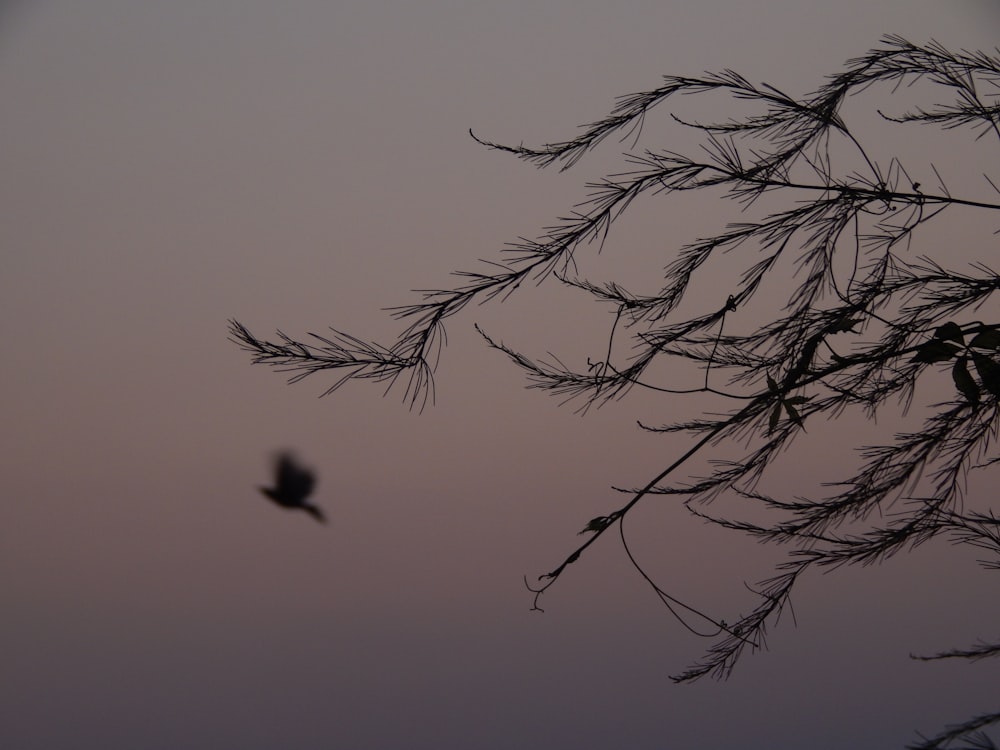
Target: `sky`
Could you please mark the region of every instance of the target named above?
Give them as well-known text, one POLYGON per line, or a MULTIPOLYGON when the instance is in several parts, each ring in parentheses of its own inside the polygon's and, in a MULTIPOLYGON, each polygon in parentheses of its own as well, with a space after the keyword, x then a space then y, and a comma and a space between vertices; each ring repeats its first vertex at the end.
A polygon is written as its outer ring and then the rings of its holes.
MULTIPOLYGON (((525 385, 522 374, 484 346, 472 323, 537 350, 592 343, 594 306, 569 315, 549 286, 454 317, 437 378, 437 402, 420 413, 407 409, 400 392, 357 382, 326 398, 321 375, 291 386, 227 341, 226 320, 235 317, 259 334, 340 329, 388 343, 399 330, 383 308, 408 302, 521 236, 532 236, 567 212, 610 161, 600 155, 567 173, 543 172, 473 142, 468 131, 499 142, 533 144, 564 139, 607 112, 618 95, 655 87, 663 75, 731 69, 803 95, 888 33, 956 48, 991 49, 1000 37, 1000 9, 989 2, 547 2, 175 0, 169 3, 51 0, 0 4, 0 216, 0 369, 3 499, 0 508, 0 745, 11 748, 431 748, 896 747, 996 705, 995 664, 916 663, 907 657, 988 639, 1000 613, 993 581, 969 552, 933 544, 883 565, 808 577, 765 652, 744 658, 729 681, 674 685, 668 678, 696 661, 710 643, 689 634, 661 607, 610 537, 595 546, 544 598, 545 613, 534 612, 523 581, 553 568, 576 544, 585 521, 621 502, 610 486, 641 485, 686 445, 637 431, 636 418, 666 421, 673 405, 639 397, 581 415, 525 385), (287 448, 318 473, 316 500, 331 519, 327 527, 273 506, 260 494, 274 451, 287 448)), ((724 612, 779 559, 769 550, 676 513, 650 512, 635 539, 662 586, 713 611, 724 612)), ((710 200, 669 226, 667 241, 717 210, 710 200)), ((806 481, 824 455, 805 455, 787 482, 806 481)), ((646 236, 647 262, 660 263, 665 235, 646 236)))

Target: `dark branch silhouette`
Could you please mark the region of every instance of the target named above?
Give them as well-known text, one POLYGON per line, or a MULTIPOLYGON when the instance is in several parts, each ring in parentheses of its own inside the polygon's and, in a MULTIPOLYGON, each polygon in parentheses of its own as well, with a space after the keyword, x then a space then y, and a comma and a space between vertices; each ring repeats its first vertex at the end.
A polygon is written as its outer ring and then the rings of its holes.
MULTIPOLYGON (((995 442, 1000 422, 1000 276, 991 266, 997 235, 963 233, 961 249, 923 238, 949 219, 962 228, 1000 218, 999 180, 987 173, 953 191, 927 154, 907 158, 885 153, 886 140, 865 135, 871 127, 893 128, 900 145, 917 125, 977 149, 977 169, 996 169, 1000 135, 1000 52, 953 52, 934 42, 919 46, 894 35, 801 99, 730 71, 697 77, 665 76, 661 87, 621 98, 611 112, 573 138, 536 147, 509 146, 472 134, 479 143, 540 167, 570 168, 610 138, 632 143, 622 171, 588 185, 588 198, 535 240, 521 239, 449 288, 425 291, 420 301, 391 310, 407 326, 390 346, 335 331, 300 342, 278 331, 278 342, 259 339, 238 321, 230 321, 230 337, 258 362, 292 373, 292 382, 329 369, 339 374, 327 394, 355 378, 391 383, 406 375, 405 400, 416 409, 433 400, 433 373, 449 319, 474 302, 510 301, 524 281, 558 283, 604 304, 612 320, 585 364, 568 365, 554 354, 538 359, 479 329, 485 343, 526 373, 529 385, 587 409, 625 398, 635 387, 669 400, 695 396, 704 416, 664 425, 638 424, 650 432, 687 434, 692 443, 650 480, 624 492, 628 497, 584 525, 585 539, 532 587, 535 609, 544 593, 605 533, 616 526, 628 558, 666 607, 692 631, 716 639, 700 661, 673 677, 678 682, 729 675, 743 653, 765 648, 767 631, 791 605, 791 593, 807 571, 876 563, 936 538, 982 551, 984 568, 1000 570, 1000 532, 994 496, 967 497, 966 482, 1000 464, 995 442), (757 602, 726 620, 672 596, 643 568, 625 535, 623 520, 640 503, 655 495, 673 497, 697 518, 771 544, 784 555, 770 576, 749 588, 757 602), (584 260, 612 243, 612 229, 641 198, 665 201, 698 190, 739 214, 704 239, 666 249, 665 272, 639 292, 618 279, 595 280, 584 274, 584 260), (785 498, 769 487, 790 445, 811 440, 824 453, 826 422, 850 414, 899 428, 845 452, 849 466, 821 485, 785 498), (697 134, 699 146, 643 147, 656 109, 684 96, 727 97, 736 114, 722 122, 700 122, 672 111, 657 134, 697 134), (902 96, 924 98, 924 105, 895 104, 902 96)), ((975 744, 1000 715, 985 713, 919 746, 942 748, 961 739, 975 744)), ((974 659, 996 652, 996 643, 940 655, 974 659)), ((955 158, 948 143, 937 155, 950 163, 955 158)))

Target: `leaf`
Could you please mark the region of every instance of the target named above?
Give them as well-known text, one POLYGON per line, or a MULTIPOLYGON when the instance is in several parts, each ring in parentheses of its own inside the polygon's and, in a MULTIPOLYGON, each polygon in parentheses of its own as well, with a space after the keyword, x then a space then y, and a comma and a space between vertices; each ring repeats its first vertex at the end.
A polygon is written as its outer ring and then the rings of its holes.
POLYGON ((833 325, 829 330, 830 333, 840 333, 844 332, 857 333, 854 329, 855 325, 862 322, 862 319, 848 318, 844 318, 833 325))
POLYGON ((954 341, 960 344, 964 344, 964 337, 960 326, 953 322, 947 322, 936 329, 935 334, 935 338, 941 341, 954 341))
POLYGON ((778 392, 778 387, 776 383, 771 376, 767 373, 766 377, 769 389, 773 392, 778 392))
POLYGON ((953 379, 957 389, 963 394, 968 402, 972 404, 978 404, 980 400, 980 389, 969 372, 967 366, 968 358, 964 356, 957 359, 952 371, 953 379))
POLYGON ((996 327, 977 333, 970 343, 970 347, 994 350, 1000 349, 1000 331, 996 327))
POLYGON ((912 360, 914 362, 930 364, 950 360, 959 351, 959 347, 937 339, 933 339, 921 345, 912 360))
POLYGON ((993 394, 1000 396, 1000 364, 991 358, 985 355, 973 353, 972 357, 984 387, 993 394))
POLYGON ((795 408, 790 402, 790 399, 783 402, 784 407, 792 421, 797 425, 801 427, 803 426, 803 422, 801 416, 795 408))
POLYGON ((780 418, 782 405, 779 401, 774 407, 771 413, 769 423, 769 433, 774 431, 780 418))
POLYGON ((599 532, 604 530, 611 522, 612 518, 608 516, 598 516, 598 517, 591 519, 587 525, 579 534, 582 534, 590 532, 599 532))

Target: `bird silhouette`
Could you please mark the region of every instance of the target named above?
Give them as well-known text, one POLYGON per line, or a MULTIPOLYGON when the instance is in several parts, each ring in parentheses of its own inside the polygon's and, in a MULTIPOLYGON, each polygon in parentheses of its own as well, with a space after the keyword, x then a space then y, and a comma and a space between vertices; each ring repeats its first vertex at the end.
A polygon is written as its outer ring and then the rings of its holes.
POLYGON ((316 506, 306 501, 315 486, 315 473, 297 464, 290 453, 282 453, 277 458, 275 464, 275 487, 259 487, 260 491, 278 505, 287 509, 297 509, 304 510, 321 523, 327 523, 322 511, 316 506))

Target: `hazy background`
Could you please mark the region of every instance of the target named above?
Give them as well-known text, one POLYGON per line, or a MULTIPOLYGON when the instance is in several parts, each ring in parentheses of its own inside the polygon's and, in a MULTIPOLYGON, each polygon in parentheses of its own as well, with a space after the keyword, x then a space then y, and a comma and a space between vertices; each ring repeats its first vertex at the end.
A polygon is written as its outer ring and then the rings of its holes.
MULTIPOLYGON (((0 341, 0 478, 0 743, 6 748, 431 748, 894 747, 997 704, 995 664, 918 664, 906 655, 972 644, 1000 617, 995 580, 975 569, 973 554, 932 545, 882 567, 808 577, 794 601, 797 619, 772 632, 770 653, 745 658, 729 682, 674 686, 669 680, 712 643, 690 636, 658 605, 609 535, 567 573, 535 613, 521 579, 550 570, 570 550, 586 520, 622 502, 608 487, 642 484, 687 443, 640 434, 634 420, 668 421, 672 406, 666 401, 627 401, 580 417, 536 391, 471 329, 474 321, 539 355, 561 341, 599 341, 581 318, 545 301, 548 288, 454 318, 438 380, 438 404, 419 415, 364 382, 318 401, 330 379, 289 386, 226 341, 226 319, 235 316, 259 333, 322 331, 328 324, 389 343, 398 329, 381 308, 416 300, 410 289, 447 285, 449 274, 550 223, 583 196, 582 182, 601 175, 602 157, 562 176, 537 170, 472 142, 467 130, 508 143, 562 140, 609 109, 615 96, 657 86, 661 75, 732 69, 802 95, 888 33, 970 49, 993 48, 1000 37, 997 3, 883 2, 444 2, 181 0, 165 3, 93 0, 0 4, 0 341), (271 506, 254 488, 268 479, 270 453, 289 446, 320 473, 316 500, 333 520, 328 528, 271 506)), ((774 553, 680 516, 650 514, 635 543, 666 589, 731 620, 749 581, 767 576, 774 553)), ((673 228, 648 240, 656 267, 673 246, 673 228)))

